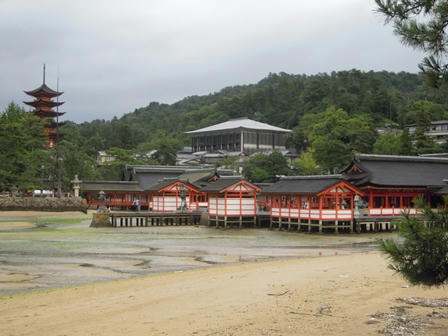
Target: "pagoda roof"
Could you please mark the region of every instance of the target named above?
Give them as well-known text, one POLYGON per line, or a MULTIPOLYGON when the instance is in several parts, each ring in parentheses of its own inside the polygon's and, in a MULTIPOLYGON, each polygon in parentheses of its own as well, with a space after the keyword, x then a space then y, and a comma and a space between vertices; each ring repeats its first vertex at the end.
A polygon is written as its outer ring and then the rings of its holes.
POLYGON ((35 108, 40 107, 55 107, 64 104, 64 102, 57 102, 53 101, 45 100, 39 98, 34 101, 28 102, 24 101, 25 104, 35 107, 35 108))
POLYGON ((32 113, 38 116, 51 117, 61 116, 65 114, 65 112, 58 112, 51 110, 46 110, 38 109, 33 111, 32 112, 32 113))
POLYGON ((229 120, 225 122, 203 128, 197 130, 186 132, 184 133, 189 134, 204 133, 209 132, 224 131, 242 128, 256 130, 264 131, 283 132, 281 133, 292 132, 288 129, 285 129, 260 122, 244 117, 238 118, 229 120))
POLYGON ((43 96, 54 97, 59 96, 63 94, 63 92, 59 92, 55 91, 50 88, 44 83, 41 86, 33 90, 28 91, 24 91, 26 94, 37 97, 38 96, 43 96))

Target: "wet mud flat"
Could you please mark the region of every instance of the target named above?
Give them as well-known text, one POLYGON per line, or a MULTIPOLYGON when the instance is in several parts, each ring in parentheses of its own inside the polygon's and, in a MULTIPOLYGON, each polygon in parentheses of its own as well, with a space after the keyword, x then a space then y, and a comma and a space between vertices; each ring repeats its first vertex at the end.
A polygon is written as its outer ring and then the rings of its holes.
POLYGON ((321 235, 262 229, 227 230, 204 227, 89 228, 90 220, 84 216, 63 217, 15 218, 0 217, 0 296, 30 291, 63 287, 141 276, 155 273, 180 272, 194 268, 210 267, 221 264, 263 261, 284 258, 314 257, 349 254, 377 250, 376 238, 392 234, 339 235, 327 234, 321 235))

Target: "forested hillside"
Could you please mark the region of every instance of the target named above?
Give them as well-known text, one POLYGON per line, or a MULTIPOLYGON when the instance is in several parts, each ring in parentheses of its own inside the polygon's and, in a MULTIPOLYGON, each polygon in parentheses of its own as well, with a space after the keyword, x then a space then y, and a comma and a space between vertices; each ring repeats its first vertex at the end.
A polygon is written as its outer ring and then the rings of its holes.
MULTIPOLYGON (((97 149, 106 149, 112 147, 118 147, 127 149, 138 148, 142 150, 157 147, 162 139, 177 147, 189 144, 188 139, 182 132, 206 126, 237 117, 243 116, 282 127, 292 129, 298 125, 304 116, 325 111, 330 106, 344 109, 350 117, 364 115, 370 118, 373 125, 378 126, 393 123, 400 125, 416 122, 415 111, 410 107, 410 103, 421 100, 425 100, 445 106, 448 101, 446 95, 424 87, 425 76, 401 72, 397 74, 388 72, 363 72, 355 70, 308 76, 304 75, 270 74, 255 85, 228 87, 217 93, 201 96, 188 97, 171 105, 154 102, 145 107, 139 108, 119 119, 114 118, 110 121, 98 120, 78 125, 68 123, 66 131, 77 132, 85 139, 95 138, 94 144, 97 149)), ((433 108, 432 119, 443 118, 444 108, 433 108)))
MULTIPOLYGON (((171 105, 154 102, 125 115, 108 121, 98 120, 77 124, 68 121, 62 130, 63 138, 58 142, 58 146, 47 154, 50 159, 43 169, 36 168, 29 180, 35 185, 41 183, 43 176, 48 176, 48 184, 54 184, 58 164, 62 170, 60 177, 63 186, 68 189, 75 173, 82 179, 118 179, 124 164, 175 164, 175 151, 190 144, 189 137, 184 132, 243 116, 293 130, 287 144, 301 154, 300 159, 293 163, 294 170, 286 166, 286 161, 279 166, 280 158, 276 156, 261 156, 251 159, 246 165, 244 173, 254 181, 272 181, 277 174, 312 174, 336 171, 347 163, 354 152, 407 155, 434 152, 448 152, 448 144, 440 145, 425 137, 424 132, 431 120, 448 119, 448 96, 445 91, 426 88, 424 76, 410 73, 370 72, 352 70, 313 75, 270 74, 256 84, 230 87, 209 95, 188 97, 171 105), (376 127, 389 126, 396 129, 410 123, 417 123, 417 133, 411 137, 408 132, 389 132, 378 134, 376 127), (99 150, 106 150, 118 159, 110 166, 96 166, 95 161, 99 150), (157 148, 157 155, 149 159, 139 154, 144 153, 157 148)), ((12 104, 2 115, 2 127, 7 130, 18 122, 12 116, 21 115, 25 112, 12 104)), ((5 157, 16 153, 16 147, 1 147, 5 157)), ((27 184, 10 180, 3 188, 27 184)))

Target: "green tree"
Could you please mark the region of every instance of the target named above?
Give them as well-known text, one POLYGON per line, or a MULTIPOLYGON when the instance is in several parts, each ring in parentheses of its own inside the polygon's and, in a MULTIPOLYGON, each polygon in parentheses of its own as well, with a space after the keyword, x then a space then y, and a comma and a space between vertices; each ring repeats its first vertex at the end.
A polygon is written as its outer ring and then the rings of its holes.
POLYGON ((18 190, 23 191, 41 187, 43 178, 41 168, 48 160, 48 154, 44 146, 46 139, 46 135, 42 132, 44 124, 36 117, 31 113, 27 112, 15 104, 10 103, 6 110, 1 113, 0 118, 0 190, 18 190))
POLYGON ((291 172, 286 159, 278 152, 274 152, 269 155, 262 154, 258 154, 254 156, 247 162, 245 164, 243 168, 243 172, 246 178, 255 183, 259 182, 275 182, 278 175, 289 175, 291 172))
POLYGON ((427 55, 419 66, 422 71, 426 74, 430 84, 435 87, 439 87, 448 81, 448 64, 445 63, 447 51, 448 42, 446 34, 446 28, 448 20, 448 2, 445 0, 375 0, 378 7, 378 11, 385 16, 387 22, 392 22, 395 29, 395 33, 401 37, 403 43, 412 47, 423 50, 427 55))
POLYGON ((310 151, 306 151, 308 152, 302 152, 299 158, 295 160, 292 162, 292 166, 296 169, 298 174, 301 175, 313 175, 318 174, 320 173, 320 169, 315 160, 313 157, 313 153, 310 151))
POLYGON ((351 159, 353 152, 358 152, 367 153, 371 152, 373 143, 375 142, 375 132, 368 117, 363 115, 350 117, 346 111, 333 107, 329 107, 326 111, 318 115, 318 121, 313 127, 308 139, 314 151, 313 155, 317 162, 322 168, 330 170, 332 169, 341 168, 348 163, 351 159))
POLYGON ((409 132, 409 129, 406 127, 401 133, 399 139, 399 146, 400 144, 399 150, 399 154, 402 155, 411 155, 412 153, 413 148, 409 132))
POLYGON ((400 135, 393 132, 386 132, 379 135, 376 141, 373 146, 373 153, 377 154, 394 155, 399 155, 400 153, 401 142, 400 141, 400 135))
MULTIPOLYGON (((391 262, 388 267, 400 274, 412 284, 416 285, 437 286, 446 284, 448 277, 448 236, 446 231, 448 230, 448 216, 446 207, 440 206, 438 211, 433 211, 428 204, 424 204, 420 199, 418 202, 419 206, 423 207, 423 214, 421 218, 410 216, 407 212, 403 213, 402 218, 398 223, 399 233, 401 240, 388 239, 379 241, 381 248, 388 256, 391 262)), ((448 198, 445 198, 445 204, 448 204, 448 198)))

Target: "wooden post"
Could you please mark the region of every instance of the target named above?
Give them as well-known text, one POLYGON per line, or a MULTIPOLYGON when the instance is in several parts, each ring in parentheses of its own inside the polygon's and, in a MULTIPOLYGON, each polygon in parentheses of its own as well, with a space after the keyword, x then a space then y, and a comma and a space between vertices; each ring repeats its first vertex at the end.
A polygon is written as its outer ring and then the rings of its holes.
POLYGON ((319 233, 322 233, 322 221, 320 218, 319 223, 319 233))
POLYGON ((239 219, 239 229, 242 229, 242 216, 240 216, 239 219))
POLYGON ((339 222, 337 219, 335 222, 335 232, 336 234, 340 233, 338 232, 339 228, 338 227, 339 222))

